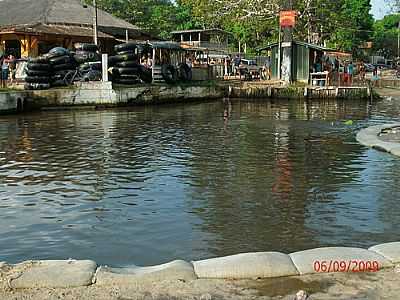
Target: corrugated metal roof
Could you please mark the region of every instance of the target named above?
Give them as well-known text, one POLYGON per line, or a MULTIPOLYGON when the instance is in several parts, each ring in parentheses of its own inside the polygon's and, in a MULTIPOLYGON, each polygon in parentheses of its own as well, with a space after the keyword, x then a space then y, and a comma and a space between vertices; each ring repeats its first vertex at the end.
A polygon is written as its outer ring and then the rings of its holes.
MULTIPOLYGON (((304 46, 309 48, 326 52, 333 52, 338 51, 333 49, 317 45, 299 41, 293 41, 293 43, 299 45, 304 46)), ((259 52, 270 49, 276 47, 278 47, 279 43, 273 43, 265 47, 257 49, 258 53, 259 52)))
POLYGON ((232 35, 232 33, 225 31, 221 29, 215 28, 211 28, 213 29, 200 29, 188 30, 176 31, 172 31, 171 34, 177 34, 194 33, 221 33, 227 35, 232 35))

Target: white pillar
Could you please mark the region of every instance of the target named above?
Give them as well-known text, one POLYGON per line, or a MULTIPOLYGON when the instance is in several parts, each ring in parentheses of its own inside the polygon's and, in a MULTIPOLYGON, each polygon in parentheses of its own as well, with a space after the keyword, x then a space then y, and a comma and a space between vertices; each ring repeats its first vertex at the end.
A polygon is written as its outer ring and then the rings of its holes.
POLYGON ((102 54, 102 81, 104 82, 108 82, 108 54, 102 54))

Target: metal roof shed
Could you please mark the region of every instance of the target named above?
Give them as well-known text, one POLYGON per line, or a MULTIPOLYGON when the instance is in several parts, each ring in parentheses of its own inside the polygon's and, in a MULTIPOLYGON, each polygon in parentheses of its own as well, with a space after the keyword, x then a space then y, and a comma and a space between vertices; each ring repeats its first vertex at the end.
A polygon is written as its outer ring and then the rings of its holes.
MULTIPOLYGON (((294 41, 291 46, 292 46, 292 81, 297 82, 303 82, 308 83, 312 67, 316 57, 336 51, 332 49, 313 44, 298 41, 294 41)), ((271 54, 272 72, 272 79, 277 80, 279 79, 278 69, 279 61, 279 43, 275 43, 267 46, 258 50, 259 54, 268 50, 271 54)), ((282 56, 282 50, 280 55, 282 56)))

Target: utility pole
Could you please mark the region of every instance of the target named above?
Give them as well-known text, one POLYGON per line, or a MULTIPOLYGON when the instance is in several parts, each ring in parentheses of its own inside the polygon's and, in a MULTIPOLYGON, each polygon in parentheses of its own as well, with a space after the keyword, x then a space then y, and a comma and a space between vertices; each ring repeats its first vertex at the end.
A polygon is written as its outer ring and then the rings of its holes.
POLYGON ((398 27, 398 53, 397 57, 399 60, 400 56, 400 22, 399 20, 398 27))
POLYGON ((97 4, 96 0, 93 0, 93 7, 94 11, 93 16, 93 32, 94 44, 98 45, 98 15, 97 4))
MULTIPOLYGON (((293 27, 289 26, 282 27, 282 58, 281 73, 282 79, 285 83, 289 84, 292 80, 292 58, 293 36, 293 27)), ((282 11, 293 11, 293 0, 283 0, 282 3, 282 11)))

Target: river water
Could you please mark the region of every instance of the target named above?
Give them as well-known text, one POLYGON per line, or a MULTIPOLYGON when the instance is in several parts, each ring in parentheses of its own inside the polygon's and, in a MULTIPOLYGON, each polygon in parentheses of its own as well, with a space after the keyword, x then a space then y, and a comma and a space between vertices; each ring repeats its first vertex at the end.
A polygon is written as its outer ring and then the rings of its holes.
POLYGON ((0 117, 0 260, 15 262, 28 259, 95 259, 98 263, 119 266, 132 264, 147 265, 160 263, 175 259, 198 259, 250 251, 275 251, 290 252, 314 247, 339 245, 367 247, 374 244, 399 240, 400 224, 400 159, 359 145, 354 138, 358 130, 367 126, 399 119, 400 105, 390 99, 371 106, 364 102, 321 101, 312 103, 276 101, 249 102, 245 101, 199 103, 97 111, 44 112, 0 117))

